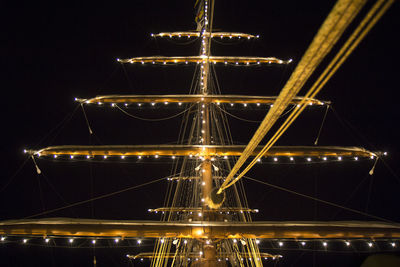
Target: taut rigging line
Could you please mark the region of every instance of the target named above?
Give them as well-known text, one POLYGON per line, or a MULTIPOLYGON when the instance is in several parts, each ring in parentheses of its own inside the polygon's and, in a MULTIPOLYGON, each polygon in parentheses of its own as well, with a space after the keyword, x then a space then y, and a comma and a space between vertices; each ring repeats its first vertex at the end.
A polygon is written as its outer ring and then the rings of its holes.
POLYGON ((395 1, 391 0, 387 1, 385 5, 381 9, 381 7, 385 0, 379 0, 371 9, 346 42, 314 84, 307 93, 301 102, 290 115, 275 134, 267 143, 262 150, 245 169, 237 177, 233 179, 233 177, 244 163, 244 162, 234 170, 234 167, 224 183, 219 189, 218 193, 222 193, 222 191, 229 187, 242 177, 256 164, 257 160, 265 154, 301 113, 305 108, 308 102, 306 99, 309 97, 313 98, 323 87, 326 83, 344 62, 370 30, 374 26, 392 4, 395 1))

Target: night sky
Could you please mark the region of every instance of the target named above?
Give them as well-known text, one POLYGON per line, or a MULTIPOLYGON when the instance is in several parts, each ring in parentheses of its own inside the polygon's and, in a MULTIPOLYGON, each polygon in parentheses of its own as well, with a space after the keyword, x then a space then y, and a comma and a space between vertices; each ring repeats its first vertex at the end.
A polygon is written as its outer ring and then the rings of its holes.
MULTIPOLYGON (((174 144, 177 140, 181 117, 161 122, 145 122, 133 119, 110 107, 87 106, 85 110, 94 133, 90 137, 82 111, 74 101, 75 97, 88 98, 103 94, 183 94, 188 92, 194 71, 194 66, 121 66, 115 59, 141 56, 162 55, 167 56, 198 55, 200 41, 188 43, 183 41, 151 38, 150 32, 195 30, 193 1, 148 1, 138 0, 128 4, 123 2, 71 3, 16 5, 1 4, 1 92, 3 97, 0 192, 0 220, 17 219, 170 175, 171 163, 169 159, 119 162, 115 161, 102 162, 37 160, 43 175, 37 175, 33 163, 22 151, 26 148, 36 149, 52 145, 83 144, 174 144)), ((387 151, 389 156, 378 162, 373 176, 367 175, 374 161, 288 164, 277 164, 267 160, 255 167, 248 176, 394 221, 400 222, 400 164, 398 89, 399 6, 397 2, 379 22, 316 98, 332 101, 335 112, 329 111, 319 141, 320 145, 360 146, 373 151, 387 151)), ((213 55, 260 56, 294 60, 292 65, 248 68, 218 66, 216 70, 222 92, 226 94, 277 95, 332 7, 333 1, 240 1, 219 0, 215 5, 214 30, 260 34, 259 40, 213 42, 213 55)), ((104 248, 88 249, 70 249, 64 240, 59 242, 68 248, 39 247, 40 240, 24 246, 18 241, 0 245, 0 258, 4 266, 44 265, 55 266, 89 266, 95 254, 100 266, 130 265, 124 254, 153 250, 149 239, 139 248, 134 241, 125 248, 104 248)), ((250 207, 260 209, 254 220, 370 220, 365 217, 244 180, 250 207)), ((147 209, 162 207, 167 181, 155 184, 73 208, 49 214, 43 217, 63 217, 109 219, 158 220, 158 216, 147 213, 147 209)), ((278 250, 265 241, 262 251, 272 251, 285 255, 279 264, 283 266, 359 266, 368 253, 358 248, 346 253, 342 251, 278 250)), ((326 109, 310 106, 279 141, 278 145, 313 145, 326 109)), ((247 144, 259 124, 240 121, 229 117, 235 144, 247 144)), ((178 108, 170 105, 167 109, 155 108, 131 109, 132 113, 143 117, 158 118, 179 112, 178 108)), ((229 110, 237 116, 252 120, 261 120, 268 111, 254 108, 229 110)), ((372 249, 371 253, 386 251, 383 247, 372 249)))

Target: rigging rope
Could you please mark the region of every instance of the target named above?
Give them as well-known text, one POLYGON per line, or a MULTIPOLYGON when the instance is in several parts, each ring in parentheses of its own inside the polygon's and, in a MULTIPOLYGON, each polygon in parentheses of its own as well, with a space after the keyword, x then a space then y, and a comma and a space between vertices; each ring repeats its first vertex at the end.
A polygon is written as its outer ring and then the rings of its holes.
POLYGON ((306 198, 319 202, 332 206, 346 210, 355 213, 368 217, 383 221, 390 223, 394 223, 393 221, 377 216, 364 212, 350 208, 331 202, 307 195, 279 186, 262 181, 246 176, 242 176, 246 179, 266 185, 273 188, 293 194, 306 198))
POLYGON ((192 105, 190 106, 186 109, 176 114, 169 117, 161 118, 157 119, 153 119, 145 118, 133 115, 124 110, 120 107, 117 105, 115 105, 118 109, 126 115, 127 115, 133 118, 145 121, 162 121, 170 119, 177 117, 181 115, 192 108, 194 106, 192 105))
POLYGON ((257 163, 258 159, 262 157, 272 146, 302 112, 308 103, 307 99, 314 98, 332 76, 358 45, 365 36, 382 16, 389 7, 393 4, 394 0, 389 0, 379 12, 375 14, 385 0, 381 0, 374 5, 342 47, 331 62, 310 89, 296 108, 288 118, 260 152, 246 168, 234 180, 233 177, 234 173, 229 177, 225 181, 218 191, 220 193, 227 188, 238 181, 246 173, 257 163))
POLYGON ((167 176, 168 177, 159 178, 159 179, 148 182, 138 185, 119 190, 114 192, 95 197, 87 200, 77 202, 61 207, 49 210, 32 215, 23 218, 23 219, 27 219, 47 214, 55 212, 61 210, 73 207, 87 203, 93 201, 105 198, 122 193, 128 191, 142 187, 151 184, 170 178, 167 176))
POLYGON ((314 143, 314 145, 318 145, 319 138, 323 127, 324 125, 325 120, 330 107, 330 105, 327 105, 327 106, 322 122, 317 135, 316 139, 314 143))
POLYGON ((90 126, 86 113, 84 109, 83 103, 81 101, 80 105, 81 105, 85 120, 90 134, 93 134, 93 132, 90 126))
MULTIPOLYGON (((302 88, 320 63, 328 54, 355 16, 365 3, 365 1, 353 1, 343 0, 337 2, 316 35, 294 71, 277 98, 273 107, 268 113, 253 136, 221 187, 218 189, 218 195, 225 189, 236 182, 241 176, 234 178, 236 174, 265 136, 271 129, 276 122, 278 118, 290 102, 302 88)), ((256 162, 251 162, 250 168, 256 162)), ((304 98, 300 105, 305 103, 304 98)), ((297 107, 292 114, 298 110, 297 107)), ((265 149, 270 149, 266 145, 265 149)))
POLYGON ((250 120, 242 118, 232 114, 233 113, 230 113, 222 108, 218 106, 217 106, 221 111, 234 118, 242 121, 253 123, 259 123, 262 121, 258 120, 250 120))
MULTIPOLYGON (((259 123, 262 121, 260 120, 250 120, 239 117, 235 115, 233 115, 233 114, 218 106, 217 106, 221 111, 234 118, 240 120, 247 122, 254 123, 259 123)), ((292 107, 284 113, 279 116, 282 117, 283 117, 293 110, 296 107, 294 106, 292 107)))

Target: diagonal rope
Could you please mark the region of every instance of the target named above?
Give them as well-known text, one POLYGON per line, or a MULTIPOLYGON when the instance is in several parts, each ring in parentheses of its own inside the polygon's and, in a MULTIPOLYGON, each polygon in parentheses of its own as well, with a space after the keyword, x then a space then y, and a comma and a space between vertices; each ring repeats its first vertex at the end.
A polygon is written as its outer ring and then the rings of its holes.
POLYGON ((331 105, 327 105, 327 106, 322 122, 317 135, 316 139, 314 143, 314 145, 318 145, 319 138, 326 119, 326 117, 328 113, 330 106, 331 105))
MULTIPOLYGON (((365 1, 354 1, 340 0, 335 5, 316 35, 294 71, 277 98, 273 106, 269 111, 231 171, 223 184, 218 191, 218 194, 236 182, 241 177, 234 179, 234 176, 245 162, 275 123, 281 114, 290 102, 302 88, 320 63, 326 56, 337 42, 345 30, 365 3, 365 1)), ((297 106, 291 116, 299 110, 297 106)), ((299 105, 306 102, 304 98, 299 105)), ((256 163, 251 162, 249 168, 256 163)), ((326 70, 320 79, 327 72, 326 70)))
POLYGON ((355 213, 368 217, 390 223, 394 223, 393 221, 377 216, 364 212, 350 208, 341 205, 328 201, 323 200, 318 198, 303 194, 283 187, 272 184, 262 181, 246 176, 244 176, 244 178, 252 181, 266 185, 273 188, 293 194, 322 203, 342 209, 355 213))
MULTIPOLYGON (((310 89, 297 107, 268 142, 260 152, 246 168, 246 169, 242 172, 233 180, 233 170, 218 191, 220 193, 227 188, 236 182, 256 164, 258 159, 262 157, 272 146, 302 112, 308 103, 308 98, 314 98, 316 95, 344 62, 371 29, 383 15, 389 7, 393 4, 394 0, 389 0, 377 14, 375 14, 384 2, 384 0, 380 0, 374 5, 365 17, 334 58, 310 89)), ((237 172, 238 168, 234 171, 237 172)))
POLYGON ((77 202, 61 207, 49 210, 32 215, 23 218, 23 219, 27 219, 47 214, 62 210, 80 205, 97 200, 105 198, 119 194, 125 192, 142 187, 148 185, 167 179, 169 177, 165 177, 158 179, 138 185, 134 186, 133 186, 113 192, 99 196, 90 199, 77 202))

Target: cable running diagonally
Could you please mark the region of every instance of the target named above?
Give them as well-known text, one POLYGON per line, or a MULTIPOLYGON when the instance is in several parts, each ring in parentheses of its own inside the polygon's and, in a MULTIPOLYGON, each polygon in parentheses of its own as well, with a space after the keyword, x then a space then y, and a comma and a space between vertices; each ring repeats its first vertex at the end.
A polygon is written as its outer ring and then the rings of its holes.
POLYGON ((269 141, 264 148, 246 168, 243 172, 232 181, 234 173, 231 176, 228 182, 228 178, 218 192, 220 192, 236 182, 239 179, 256 163, 259 158, 263 156, 301 113, 305 108, 307 104, 307 97, 315 97, 317 93, 321 90, 326 83, 343 63, 360 42, 390 6, 393 2, 393 0, 387 2, 383 8, 376 14, 376 13, 385 1, 381 0, 374 5, 368 13, 331 62, 305 96, 302 102, 296 108, 275 134, 269 141))

